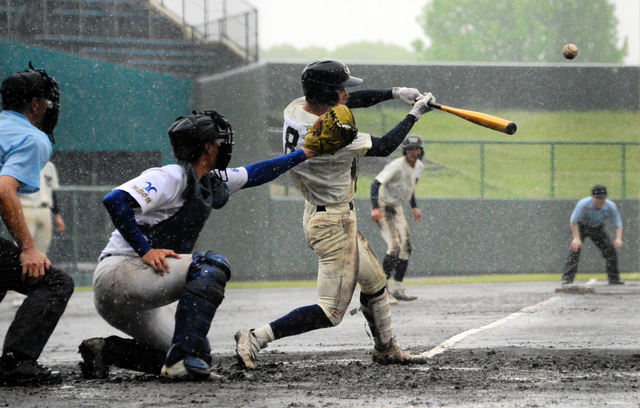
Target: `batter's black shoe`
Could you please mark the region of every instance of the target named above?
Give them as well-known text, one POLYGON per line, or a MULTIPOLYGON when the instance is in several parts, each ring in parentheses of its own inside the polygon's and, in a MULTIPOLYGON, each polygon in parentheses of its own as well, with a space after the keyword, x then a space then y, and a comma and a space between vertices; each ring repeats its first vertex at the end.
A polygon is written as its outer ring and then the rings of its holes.
POLYGON ((109 367, 105 361, 104 350, 106 342, 104 338, 93 338, 82 341, 79 347, 79 353, 81 354, 83 361, 79 363, 83 377, 86 379, 107 379, 109 372, 109 367))
POLYGON ((0 378, 0 383, 7 385, 15 386, 57 384, 62 383, 62 377, 59 371, 53 371, 47 367, 39 364, 33 360, 21 360, 16 362, 12 363, 10 367, 3 365, 3 369, 0 378))
POLYGON ((563 284, 561 285, 568 285, 573 284, 574 280, 572 279, 567 278, 563 278, 561 283, 563 284))
POLYGON ((626 283, 618 278, 613 278, 609 280, 608 284, 611 285, 623 285, 626 283))

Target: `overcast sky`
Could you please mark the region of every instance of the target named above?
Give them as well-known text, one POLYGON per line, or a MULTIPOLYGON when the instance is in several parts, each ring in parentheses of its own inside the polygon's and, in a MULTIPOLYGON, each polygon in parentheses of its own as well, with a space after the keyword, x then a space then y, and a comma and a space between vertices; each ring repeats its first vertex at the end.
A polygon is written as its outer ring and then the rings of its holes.
MULTIPOLYGON (((416 20, 426 0, 246 0, 259 10, 259 43, 261 48, 269 48, 275 45, 290 44, 300 49, 310 46, 322 46, 331 50, 341 45, 364 40, 396 44, 411 50, 411 42, 419 38, 425 38, 416 20)), ((612 0, 616 7, 616 15, 620 23, 618 33, 621 42, 624 37, 629 38, 629 53, 624 63, 635 65, 640 64, 640 0, 612 0)))

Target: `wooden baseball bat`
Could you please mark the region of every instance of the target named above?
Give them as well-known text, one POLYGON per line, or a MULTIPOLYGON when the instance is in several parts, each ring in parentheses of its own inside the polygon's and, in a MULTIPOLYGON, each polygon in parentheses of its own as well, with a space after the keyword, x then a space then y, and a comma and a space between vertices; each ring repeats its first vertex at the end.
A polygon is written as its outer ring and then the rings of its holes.
POLYGON ((486 114, 478 112, 450 107, 436 103, 429 102, 427 106, 450 113, 475 124, 505 133, 509 135, 515 134, 517 130, 517 126, 514 122, 486 114))

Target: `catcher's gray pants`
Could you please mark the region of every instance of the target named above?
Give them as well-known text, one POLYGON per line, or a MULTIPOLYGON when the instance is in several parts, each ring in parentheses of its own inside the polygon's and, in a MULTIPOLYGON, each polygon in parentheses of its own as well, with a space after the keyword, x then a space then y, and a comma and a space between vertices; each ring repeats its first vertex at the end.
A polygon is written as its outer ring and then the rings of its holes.
POLYGON ((386 254, 390 256, 404 260, 410 260, 411 248, 408 224, 405 217, 402 206, 394 206, 385 204, 381 204, 380 209, 382 213, 382 217, 378 224, 380 228, 381 234, 388 247, 386 254))
POLYGON ((110 325, 134 338, 144 345, 157 349, 168 351, 174 333, 176 302, 183 296, 186 288, 186 275, 192 259, 191 255, 183 254, 181 259, 167 258, 171 270, 163 276, 158 274, 139 257, 121 256, 112 256, 104 258, 98 265, 94 274, 93 284, 95 305, 98 312, 110 325))
POLYGON ((381 266, 369 244, 362 234, 357 230, 355 210, 347 203, 334 206, 326 206, 323 211, 318 211, 318 207, 306 202, 303 220, 304 232, 309 246, 315 251, 319 258, 318 277, 318 292, 319 296, 318 305, 323 309, 327 316, 334 325, 339 325, 350 303, 357 282, 361 287, 361 291, 366 294, 375 294, 386 286, 386 276, 381 266))

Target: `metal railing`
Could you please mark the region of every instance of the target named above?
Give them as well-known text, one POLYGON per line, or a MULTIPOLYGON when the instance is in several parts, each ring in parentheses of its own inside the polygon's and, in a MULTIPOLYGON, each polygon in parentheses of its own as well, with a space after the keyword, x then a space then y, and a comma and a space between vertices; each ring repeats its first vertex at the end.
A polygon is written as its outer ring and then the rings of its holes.
POLYGON ((622 191, 622 198, 627 198, 627 160, 626 158, 628 146, 640 146, 639 142, 566 142, 560 141, 538 142, 514 141, 447 141, 425 140, 424 144, 446 144, 469 145, 478 145, 480 166, 479 170, 480 186, 480 197, 485 198, 486 182, 486 167, 487 163, 486 156, 486 145, 545 145, 549 146, 550 192, 550 198, 556 198, 556 146, 619 146, 621 151, 621 163, 620 172, 622 191))
POLYGON ((252 61, 258 61, 258 11, 252 6, 243 0, 148 0, 163 9, 177 21, 181 22, 186 31, 191 33, 192 38, 200 37, 205 41, 217 41, 229 43, 245 54, 246 58, 252 61))
MULTIPOLYGON (((146 0, 154 7, 136 8, 136 13, 140 13, 138 19, 145 15, 148 20, 148 32, 146 36, 150 39, 156 38, 156 27, 153 16, 159 12, 181 25, 187 39, 194 42, 223 42, 249 61, 258 61, 258 11, 244 0, 146 0)), ((64 2, 57 0, 26 1, 22 0, 4 0, 3 5, 5 18, 0 19, 0 31, 6 32, 8 37, 23 37, 61 35, 93 36, 86 29, 96 16, 100 16, 103 21, 110 21, 108 28, 102 35, 108 37, 124 37, 128 35, 122 28, 126 18, 133 19, 133 14, 127 11, 135 2, 131 0, 120 0, 100 1, 100 8, 88 8, 88 4, 98 3, 93 0, 68 0, 64 2), (17 26, 18 17, 29 20, 31 25, 27 31, 17 26), (65 17, 62 21, 52 21, 65 17)))

